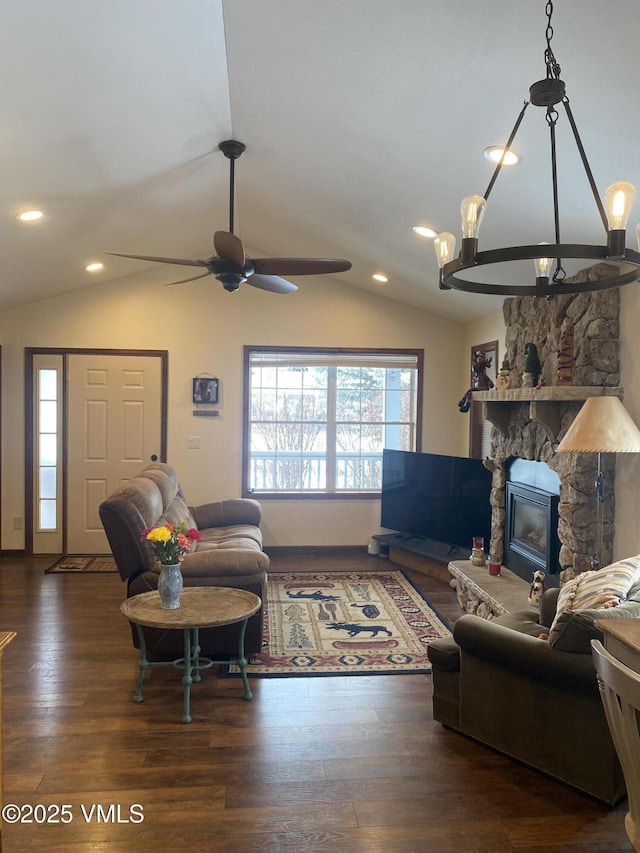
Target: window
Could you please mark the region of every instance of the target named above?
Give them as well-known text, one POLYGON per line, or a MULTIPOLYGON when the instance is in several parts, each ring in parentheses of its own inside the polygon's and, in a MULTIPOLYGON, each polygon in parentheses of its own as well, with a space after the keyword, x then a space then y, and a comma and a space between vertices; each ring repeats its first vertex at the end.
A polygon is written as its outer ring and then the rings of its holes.
POLYGON ((57 530, 58 524, 57 451, 58 433, 58 371, 54 369, 39 369, 37 373, 38 377, 37 390, 38 400, 37 423, 38 442, 37 453, 37 465, 38 477, 37 486, 38 516, 37 529, 43 531, 57 530))
POLYGON ((376 494, 381 488, 382 449, 418 450, 423 350, 381 350, 245 347, 245 402, 243 488, 245 494, 276 495, 351 495, 376 494))

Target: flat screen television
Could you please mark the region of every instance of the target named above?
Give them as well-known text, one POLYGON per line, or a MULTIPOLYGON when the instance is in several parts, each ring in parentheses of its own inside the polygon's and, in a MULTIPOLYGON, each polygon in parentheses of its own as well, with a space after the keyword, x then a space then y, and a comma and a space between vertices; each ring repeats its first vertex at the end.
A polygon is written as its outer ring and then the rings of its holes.
POLYGON ((492 475, 478 459, 385 449, 383 455, 381 506, 381 526, 410 536, 433 540, 470 550, 473 537, 484 536, 486 551, 489 546, 491 527, 491 515, 490 496, 492 475))

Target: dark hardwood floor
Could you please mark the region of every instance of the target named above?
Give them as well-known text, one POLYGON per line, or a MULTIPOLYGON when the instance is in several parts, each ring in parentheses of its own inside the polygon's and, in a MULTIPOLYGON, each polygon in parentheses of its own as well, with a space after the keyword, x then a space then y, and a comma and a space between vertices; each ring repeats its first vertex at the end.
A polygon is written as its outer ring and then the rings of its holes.
MULTIPOLYGON (((626 801, 614 810, 440 726, 431 718, 431 676, 253 679, 254 701, 242 701, 241 682, 206 673, 192 691, 192 724, 182 725, 181 672, 164 668, 150 672, 142 705, 133 702, 137 668, 129 627, 118 610, 125 589, 117 575, 44 575, 42 560, 20 561, 0 560, 0 627, 19 633, 4 655, 4 802, 34 806, 32 822, 4 826, 4 853, 29 850, 137 853, 279 851, 349 853, 500 853, 504 851, 631 851, 623 826, 626 801)), ((277 554, 272 561, 273 570, 312 568, 385 569, 393 565, 362 553, 347 558, 277 554)), ((444 617, 455 619, 460 612, 449 585, 414 572, 408 573, 444 617)))

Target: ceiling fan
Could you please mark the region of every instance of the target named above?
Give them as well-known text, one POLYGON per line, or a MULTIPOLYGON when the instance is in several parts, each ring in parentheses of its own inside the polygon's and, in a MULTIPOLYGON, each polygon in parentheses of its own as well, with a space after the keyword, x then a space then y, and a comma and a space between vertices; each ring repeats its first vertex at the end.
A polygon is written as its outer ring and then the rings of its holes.
POLYGON ((283 294, 297 291, 297 286, 280 276, 291 275, 331 274, 348 270, 352 267, 349 261, 338 259, 310 258, 250 258, 246 256, 242 242, 234 233, 235 162, 247 148, 244 144, 235 140, 228 140, 220 143, 218 147, 230 161, 229 231, 215 231, 213 239, 216 254, 207 259, 192 260, 110 252, 105 254, 154 262, 189 266, 204 267, 206 271, 196 276, 173 283, 178 284, 196 280, 211 274, 222 283, 227 291, 234 292, 245 280, 249 285, 271 292, 283 294))

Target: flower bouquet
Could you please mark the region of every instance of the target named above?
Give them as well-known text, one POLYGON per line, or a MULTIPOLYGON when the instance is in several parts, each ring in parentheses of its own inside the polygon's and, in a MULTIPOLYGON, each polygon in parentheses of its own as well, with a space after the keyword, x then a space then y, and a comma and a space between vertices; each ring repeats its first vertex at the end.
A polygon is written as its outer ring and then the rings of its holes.
POLYGON ((185 553, 191 550, 192 545, 201 539, 198 529, 186 527, 188 522, 184 521, 177 524, 168 524, 156 526, 144 530, 140 540, 151 542, 153 553, 162 565, 171 565, 181 562, 185 553))
POLYGON ((161 564, 161 568, 157 586, 160 597, 161 608, 167 610, 180 608, 180 596, 183 586, 183 580, 180 568, 180 564, 185 553, 189 551, 194 543, 200 540, 200 535, 197 529, 186 527, 188 522, 184 521, 176 525, 170 523, 146 529, 142 532, 141 540, 150 542, 155 556, 161 564))

